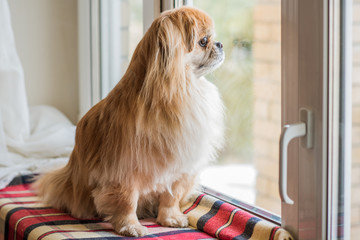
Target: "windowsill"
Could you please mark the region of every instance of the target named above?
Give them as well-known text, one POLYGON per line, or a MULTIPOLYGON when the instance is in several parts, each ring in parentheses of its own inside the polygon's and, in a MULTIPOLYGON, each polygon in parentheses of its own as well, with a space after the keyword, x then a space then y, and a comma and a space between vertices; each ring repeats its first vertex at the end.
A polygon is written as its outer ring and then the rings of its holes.
POLYGON ((235 199, 224 194, 218 192, 210 188, 203 186, 201 191, 209 195, 217 198, 225 202, 229 203, 254 215, 262 219, 266 220, 279 226, 281 226, 281 217, 271 212, 256 206, 249 204, 237 199, 235 199))
POLYGON ((250 164, 229 164, 227 165, 215 165, 205 168, 200 174, 200 179, 202 186, 202 191, 205 193, 224 201, 236 206, 257 216, 278 225, 281 225, 281 218, 276 214, 262 208, 255 206, 256 202, 256 170, 254 166, 250 164))

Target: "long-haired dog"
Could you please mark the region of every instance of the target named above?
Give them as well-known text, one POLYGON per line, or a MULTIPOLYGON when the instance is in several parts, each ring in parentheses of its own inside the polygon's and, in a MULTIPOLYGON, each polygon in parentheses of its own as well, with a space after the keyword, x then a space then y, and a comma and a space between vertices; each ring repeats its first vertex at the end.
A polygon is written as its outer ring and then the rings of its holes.
POLYGON ((187 217, 182 213, 179 206, 193 188, 197 171, 216 156, 217 151, 223 144, 223 107, 217 88, 203 77, 221 64, 225 58, 222 44, 214 40, 213 21, 203 12, 194 8, 184 7, 164 12, 154 21, 136 48, 129 66, 123 77, 106 98, 89 110, 77 125, 75 145, 68 164, 64 168, 45 174, 35 182, 34 187, 45 202, 56 208, 70 212, 74 217, 83 218, 99 216, 111 222, 115 230, 121 234, 132 236, 144 236, 148 230, 138 222, 138 218, 157 216, 157 222, 164 226, 179 227, 186 227, 188 223, 187 217))

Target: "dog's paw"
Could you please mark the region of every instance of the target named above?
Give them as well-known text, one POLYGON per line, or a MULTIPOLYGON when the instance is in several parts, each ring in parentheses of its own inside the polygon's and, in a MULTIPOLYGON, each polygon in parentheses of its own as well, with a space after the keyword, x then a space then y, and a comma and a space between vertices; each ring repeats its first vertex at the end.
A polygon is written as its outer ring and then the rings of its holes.
POLYGON ((148 234, 148 229, 145 227, 139 224, 133 224, 131 225, 127 225, 123 226, 118 230, 119 234, 126 236, 133 237, 140 237, 144 236, 148 234))
POLYGON ((277 240, 295 240, 288 232, 282 229, 280 229, 276 232, 275 237, 274 239, 277 240))
POLYGON ((181 213, 182 214, 179 214, 171 216, 158 216, 157 221, 160 225, 168 227, 174 227, 183 228, 188 227, 188 220, 187 216, 181 213))

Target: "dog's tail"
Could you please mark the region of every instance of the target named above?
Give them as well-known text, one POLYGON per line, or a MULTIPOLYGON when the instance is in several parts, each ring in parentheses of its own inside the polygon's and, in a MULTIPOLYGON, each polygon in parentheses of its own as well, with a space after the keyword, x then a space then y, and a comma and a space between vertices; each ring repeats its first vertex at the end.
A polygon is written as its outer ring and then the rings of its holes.
POLYGON ((65 167, 60 169, 49 172, 42 175, 38 176, 36 181, 31 186, 44 203, 48 204, 53 207, 65 211, 69 211, 68 207, 68 203, 72 202, 73 198, 72 193, 73 186, 72 185, 70 176, 71 172, 66 170, 68 170, 66 165, 65 167))
POLYGON ((70 164, 67 164, 66 166, 60 169, 49 172, 43 175, 40 175, 36 181, 32 185, 32 187, 44 203, 50 206, 63 211, 69 213, 75 217, 82 218, 87 218, 94 217, 96 213, 91 194, 87 186, 79 186, 79 182, 75 179, 82 177, 80 176, 76 176, 70 164))

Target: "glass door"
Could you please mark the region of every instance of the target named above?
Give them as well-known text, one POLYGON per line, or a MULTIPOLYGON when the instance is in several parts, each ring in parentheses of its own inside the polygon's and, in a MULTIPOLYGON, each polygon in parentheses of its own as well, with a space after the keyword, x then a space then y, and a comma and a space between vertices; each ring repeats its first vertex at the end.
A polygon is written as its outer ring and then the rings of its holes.
POLYGON ((278 178, 279 174, 278 153, 278 143, 281 130, 281 5, 280 1, 267 0, 263 1, 235 0, 221 1, 211 0, 193 0, 193 5, 207 12, 214 20, 217 36, 217 40, 223 43, 226 56, 223 65, 217 70, 207 76, 220 90, 226 109, 226 147, 219 157, 217 163, 203 170, 201 174, 201 183, 209 190, 213 190, 231 198, 244 206, 250 205, 265 209, 273 214, 272 219, 279 222, 281 211, 281 202, 278 192, 278 178))

